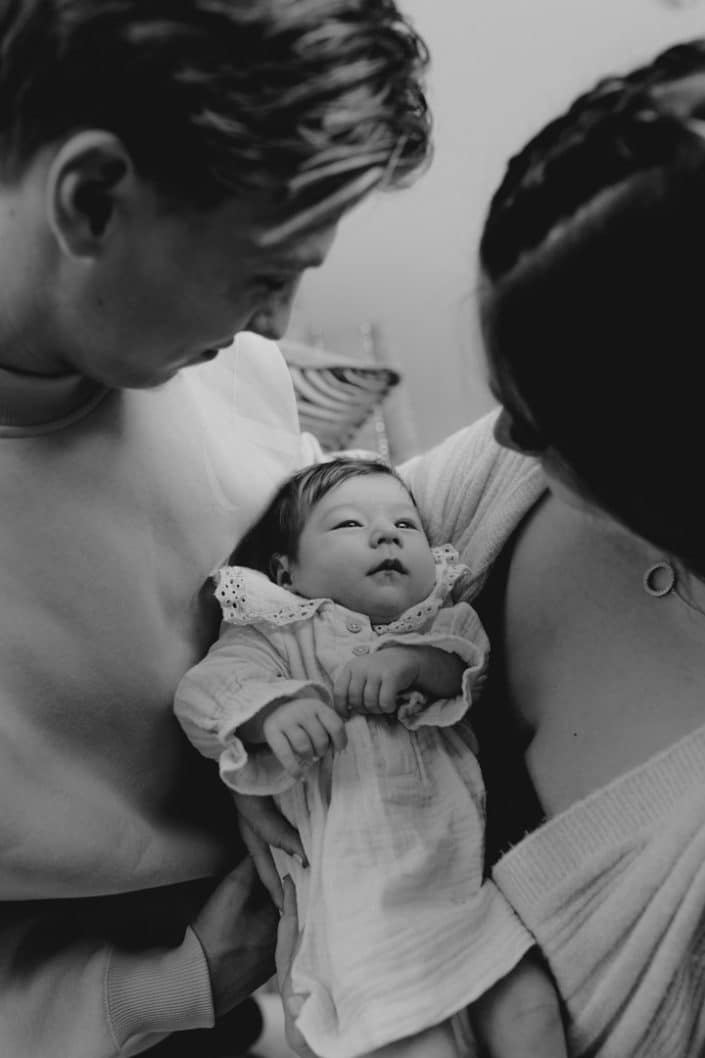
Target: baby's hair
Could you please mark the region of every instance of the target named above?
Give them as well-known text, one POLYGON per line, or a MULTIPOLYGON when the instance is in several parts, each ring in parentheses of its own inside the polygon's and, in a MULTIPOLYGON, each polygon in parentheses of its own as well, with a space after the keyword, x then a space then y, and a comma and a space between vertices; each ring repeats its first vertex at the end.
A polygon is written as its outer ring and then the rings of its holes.
POLYGON ((387 171, 386 187, 405 181, 427 161, 430 149, 430 119, 422 84, 428 60, 426 47, 392 0, 0 0, 0 175, 9 180, 43 147, 80 128, 101 128, 121 137, 140 173, 154 183, 165 197, 199 206, 214 205, 244 190, 307 188, 316 201, 353 178, 379 166, 387 171))
POLYGON ((696 40, 668 49, 651 63, 623 76, 603 80, 536 136, 512 160, 491 205, 482 237, 480 307, 491 375, 498 396, 520 429, 513 436, 531 438, 524 446, 560 459, 583 495, 693 569, 705 574, 705 517, 698 484, 703 437, 704 348, 703 283, 705 256, 705 40, 696 40))
POLYGON ((230 556, 227 564, 246 566, 264 573, 272 579, 272 560, 275 555, 284 555, 292 559, 297 559, 301 533, 312 510, 321 499, 342 483, 353 478, 377 475, 386 475, 400 482, 413 499, 405 482, 391 466, 377 459, 337 457, 328 461, 310 465, 288 478, 275 494, 261 518, 248 532, 230 556))

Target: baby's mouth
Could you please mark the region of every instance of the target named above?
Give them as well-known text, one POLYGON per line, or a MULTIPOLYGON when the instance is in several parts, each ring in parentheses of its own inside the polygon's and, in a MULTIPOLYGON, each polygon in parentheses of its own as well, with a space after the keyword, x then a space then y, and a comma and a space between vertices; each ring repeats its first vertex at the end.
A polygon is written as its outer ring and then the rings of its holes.
POLYGON ((380 572, 396 572, 402 574, 406 574, 407 570, 398 559, 389 558, 384 560, 374 567, 369 570, 368 575, 373 575, 380 572))

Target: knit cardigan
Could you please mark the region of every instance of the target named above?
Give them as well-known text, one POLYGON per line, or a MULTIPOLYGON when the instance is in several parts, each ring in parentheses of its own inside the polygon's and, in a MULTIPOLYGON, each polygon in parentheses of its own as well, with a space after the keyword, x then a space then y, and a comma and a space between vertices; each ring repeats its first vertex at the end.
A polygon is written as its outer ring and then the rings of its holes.
MULTIPOLYGON (((694 1058, 705 1053, 705 725, 561 813, 514 846, 494 865, 493 879, 533 935, 546 956, 567 1010, 571 1055, 595 1058, 694 1058)), ((484 584, 486 574, 516 526, 546 488, 539 467, 533 461, 499 447, 492 438, 493 414, 448 439, 426 456, 412 461, 404 470, 431 531, 432 541, 450 539, 474 574, 468 598, 474 598, 484 584)))

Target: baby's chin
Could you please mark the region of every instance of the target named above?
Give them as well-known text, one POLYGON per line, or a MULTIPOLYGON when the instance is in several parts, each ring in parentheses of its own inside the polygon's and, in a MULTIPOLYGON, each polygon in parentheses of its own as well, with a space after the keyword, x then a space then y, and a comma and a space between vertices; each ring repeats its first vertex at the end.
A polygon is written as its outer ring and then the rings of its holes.
POLYGON ((418 596, 406 600, 402 603, 394 603, 390 600, 389 605, 385 605, 385 601, 381 600, 378 605, 374 607, 374 613, 370 612, 368 616, 372 624, 379 625, 389 624, 397 620, 405 613, 428 598, 433 586, 418 596))
POLYGON ((390 624, 403 614, 413 604, 403 605, 392 601, 376 600, 374 605, 367 604, 358 598, 351 599, 339 596, 331 596, 334 602, 352 612, 366 616, 372 625, 390 624))

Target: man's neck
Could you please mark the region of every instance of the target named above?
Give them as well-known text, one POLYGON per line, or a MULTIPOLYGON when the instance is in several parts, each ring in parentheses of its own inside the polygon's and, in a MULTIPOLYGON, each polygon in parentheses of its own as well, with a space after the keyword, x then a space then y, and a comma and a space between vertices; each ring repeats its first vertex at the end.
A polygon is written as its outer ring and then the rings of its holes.
POLYGON ((98 401, 105 392, 103 387, 77 374, 46 376, 27 373, 0 366, 0 431, 8 431, 46 428, 71 418, 98 401))

